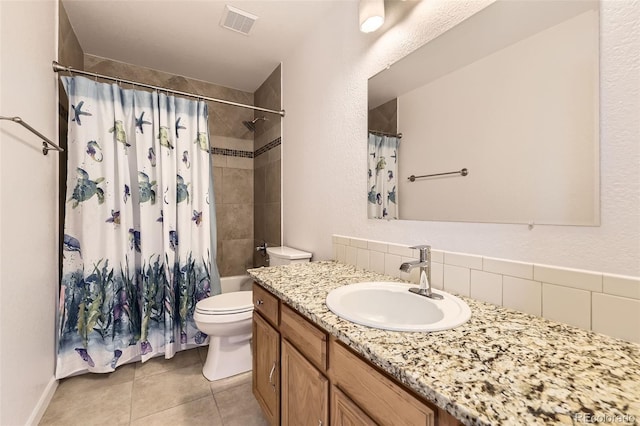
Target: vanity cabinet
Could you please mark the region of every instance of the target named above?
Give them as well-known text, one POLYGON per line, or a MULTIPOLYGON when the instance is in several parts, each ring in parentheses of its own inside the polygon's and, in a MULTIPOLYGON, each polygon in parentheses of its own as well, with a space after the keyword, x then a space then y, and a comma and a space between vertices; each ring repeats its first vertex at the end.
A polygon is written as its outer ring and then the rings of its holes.
POLYGON ((253 299, 254 311, 260 314, 262 318, 263 318, 276 328, 278 328, 279 324, 280 303, 279 299, 255 283, 253 286, 253 299))
POLYGON ((435 422, 435 411, 374 368, 340 343, 332 339, 330 346, 330 356, 331 364, 329 373, 332 384, 341 390, 359 407, 369 415, 376 423, 386 425, 408 425, 433 426, 435 422))
POLYGON ((253 357, 252 364, 252 391, 271 425, 280 425, 280 335, 277 329, 279 306, 279 300, 259 287, 254 286, 253 298, 254 308, 252 331, 252 353, 253 357))
POLYGON ((282 339, 282 355, 281 362, 282 370, 281 381, 282 385, 281 398, 281 425, 308 425, 319 426, 328 425, 329 397, 329 380, 321 373, 299 352, 293 346, 289 341, 282 339))
POLYGON ((326 376, 327 356, 327 334, 301 316, 287 305, 281 304, 280 328, 282 353, 281 364, 282 369, 281 376, 282 389, 281 394, 281 424, 295 426, 302 425, 325 426, 329 424, 329 381, 326 376))
POLYGON ((271 425, 350 426, 388 425, 459 426, 459 422, 449 414, 426 402, 332 337, 285 304, 258 284, 254 284, 253 355, 253 392, 271 425))
POLYGON ((331 388, 331 399, 330 401, 332 409, 331 414, 331 425, 336 426, 376 426, 375 422, 337 387, 332 385, 331 388))

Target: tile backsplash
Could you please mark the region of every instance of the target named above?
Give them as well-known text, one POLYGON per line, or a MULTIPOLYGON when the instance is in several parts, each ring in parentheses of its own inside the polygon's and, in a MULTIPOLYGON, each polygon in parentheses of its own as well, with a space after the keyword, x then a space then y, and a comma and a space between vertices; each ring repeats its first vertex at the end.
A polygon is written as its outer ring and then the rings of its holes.
MULTIPOLYGON (((457 294, 539 316, 555 321, 634 342, 640 343, 640 277, 624 276, 493 258, 431 249, 432 266, 431 277, 433 287, 457 294)), ((333 235, 334 260, 417 283, 419 278, 419 270, 415 269, 409 273, 400 272, 399 267, 402 262, 418 259, 418 251, 404 245, 333 235)))

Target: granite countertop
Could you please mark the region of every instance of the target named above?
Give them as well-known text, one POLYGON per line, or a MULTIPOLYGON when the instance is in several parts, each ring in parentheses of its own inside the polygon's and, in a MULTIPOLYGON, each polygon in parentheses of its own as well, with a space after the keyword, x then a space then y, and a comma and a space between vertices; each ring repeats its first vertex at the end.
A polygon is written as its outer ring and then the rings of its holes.
POLYGON ((460 296, 471 308, 472 316, 468 323, 451 330, 436 332, 397 332, 381 330, 355 324, 337 317, 325 305, 326 296, 332 289, 348 284, 365 281, 403 281, 391 277, 330 261, 250 269, 249 274, 259 283, 310 320, 399 381, 467 425, 511 425, 599 423, 640 425, 640 345, 613 338, 512 310, 460 296))

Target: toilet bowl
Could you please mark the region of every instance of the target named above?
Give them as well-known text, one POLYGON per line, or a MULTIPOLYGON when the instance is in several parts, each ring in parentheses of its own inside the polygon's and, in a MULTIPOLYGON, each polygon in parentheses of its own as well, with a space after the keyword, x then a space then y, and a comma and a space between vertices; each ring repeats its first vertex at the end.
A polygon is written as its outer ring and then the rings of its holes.
POLYGON ((218 380, 251 370, 252 366, 252 357, 250 344, 252 331, 252 316, 253 308, 251 291, 238 291, 212 296, 197 302, 194 314, 194 319, 198 330, 210 336, 209 347, 202 374, 210 381, 218 380))

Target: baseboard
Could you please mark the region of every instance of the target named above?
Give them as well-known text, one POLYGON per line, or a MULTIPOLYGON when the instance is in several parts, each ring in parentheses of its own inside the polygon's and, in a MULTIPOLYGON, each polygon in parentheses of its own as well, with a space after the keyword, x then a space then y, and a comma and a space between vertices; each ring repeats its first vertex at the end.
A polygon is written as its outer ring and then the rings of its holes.
POLYGON ((34 426, 38 425, 44 414, 56 390, 58 385, 58 381, 52 376, 50 380, 45 389, 40 397, 29 418, 26 424, 30 426, 34 426))

